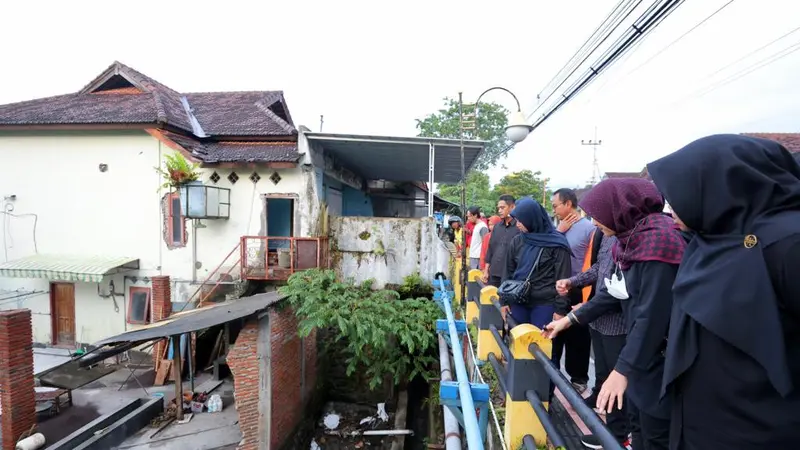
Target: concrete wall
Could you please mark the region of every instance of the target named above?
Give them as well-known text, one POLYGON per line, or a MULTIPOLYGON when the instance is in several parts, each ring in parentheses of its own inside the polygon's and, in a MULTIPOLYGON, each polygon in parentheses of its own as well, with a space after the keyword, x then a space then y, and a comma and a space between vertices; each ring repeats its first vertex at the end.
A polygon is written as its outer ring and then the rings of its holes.
MULTIPOLYGON (((264 195, 273 194, 297 194, 300 235, 308 235, 314 216, 310 212, 318 203, 313 172, 302 168, 274 169, 263 166, 232 169, 202 168, 201 180, 208 185, 231 189, 230 219, 203 220, 204 227, 194 231, 188 221, 186 246, 171 249, 164 243, 162 201, 166 191, 160 188, 163 179, 154 170, 172 150, 144 130, 112 132, 0 132, 0 197, 16 196, 16 200, 4 200, 2 208, 18 216, 2 215, 3 249, 0 261, 9 261, 38 253, 43 254, 126 256, 140 259, 141 270, 106 279, 100 289, 105 293, 111 278, 122 297, 116 297, 118 312, 111 299, 98 297, 96 283, 76 283, 76 339, 90 343, 134 327, 125 322, 126 307, 131 285, 148 286, 150 275, 170 274, 173 282, 173 302, 183 302, 196 291, 192 283, 192 239, 198 242, 198 280, 203 281, 238 243, 241 236, 262 234, 265 229, 264 195), (235 171, 239 178, 235 184, 227 179, 235 171), (261 179, 255 184, 249 178, 255 171, 261 179), (220 178, 216 185, 209 179, 215 171, 220 178), (281 177, 276 185, 269 177, 275 173, 281 177), (105 173, 99 169, 100 164, 108 165, 105 173)), ((50 342, 49 281, 44 279, 0 278, 0 310, 24 307, 32 310, 35 342, 50 342), (38 292, 34 295, 13 297, 26 292, 38 292)))
POLYGON ((359 282, 369 279, 375 279, 374 288, 382 288, 387 284, 401 284, 406 276, 417 273, 429 281, 437 271, 447 271, 449 254, 436 233, 436 225, 432 218, 413 219, 357 217, 333 217, 331 221, 331 266, 342 278, 353 277, 359 282))

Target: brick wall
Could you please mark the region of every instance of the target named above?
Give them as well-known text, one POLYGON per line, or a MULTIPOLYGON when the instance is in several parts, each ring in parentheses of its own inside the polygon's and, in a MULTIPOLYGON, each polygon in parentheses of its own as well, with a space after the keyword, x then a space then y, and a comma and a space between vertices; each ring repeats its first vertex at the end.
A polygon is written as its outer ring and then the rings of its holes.
POLYGON ((0 311, 0 403, 2 407, 2 415, 0 415, 0 426, 2 430, 2 450, 14 450, 18 439, 36 423, 35 408, 33 363, 31 311, 26 309, 0 311))
POLYGON ((287 308, 269 310, 269 328, 260 328, 257 320, 253 318, 245 325, 228 354, 227 360, 233 374, 235 391, 234 396, 243 438, 239 450, 256 450, 264 437, 259 436, 259 380, 261 368, 270 369, 270 394, 270 450, 278 450, 287 442, 303 418, 307 401, 316 383, 317 369, 316 332, 302 342, 297 333, 297 320, 292 310, 287 308), (259 333, 268 329, 272 332, 268 339, 270 355, 269 360, 260 361, 258 357, 259 333), (303 358, 305 362, 305 374, 303 374, 303 358))
POLYGON ((301 340, 297 333, 297 320, 293 310, 287 307, 279 309, 274 308, 270 310, 271 340, 271 403, 273 407, 271 434, 271 450, 280 449, 283 444, 290 436, 303 416, 304 409, 303 394, 301 390, 301 340))
MULTIPOLYGON (((152 321, 157 322, 166 318, 172 314, 171 285, 170 276, 155 276, 151 278, 152 290, 152 321)), ((167 340, 162 340, 155 344, 152 351, 154 369, 157 370, 166 346, 167 340)))
POLYGON ((239 419, 239 425, 243 438, 238 448, 242 450, 258 449, 259 438, 258 434, 259 404, 259 379, 260 363, 258 359, 257 348, 259 333, 259 327, 257 319, 251 319, 240 332, 233 347, 228 351, 227 362, 233 374, 235 404, 239 419))

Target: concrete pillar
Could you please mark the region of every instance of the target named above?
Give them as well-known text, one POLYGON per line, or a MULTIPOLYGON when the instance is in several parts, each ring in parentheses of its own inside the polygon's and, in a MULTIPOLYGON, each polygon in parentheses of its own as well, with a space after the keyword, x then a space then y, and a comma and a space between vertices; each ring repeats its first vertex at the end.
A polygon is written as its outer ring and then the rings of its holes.
POLYGON ((0 422, 2 429, 2 450, 14 450, 18 439, 36 424, 33 364, 31 311, 26 309, 0 311, 0 403, 2 410, 0 417, 0 422))

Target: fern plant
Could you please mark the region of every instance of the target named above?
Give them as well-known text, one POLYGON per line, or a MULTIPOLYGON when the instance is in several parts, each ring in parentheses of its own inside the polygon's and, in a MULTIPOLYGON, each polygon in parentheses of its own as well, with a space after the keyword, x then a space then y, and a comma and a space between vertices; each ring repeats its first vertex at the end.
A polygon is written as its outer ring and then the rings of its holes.
POLYGON ((441 313, 435 302, 425 298, 402 299, 395 290, 371 290, 373 279, 358 284, 351 280, 339 281, 332 270, 311 269, 292 275, 281 291, 300 319, 298 327, 300 336, 308 336, 314 329, 331 328, 336 330, 336 341, 345 340, 347 376, 351 375, 357 371, 363 371, 371 390, 381 386, 386 376, 390 375, 396 385, 406 382, 420 375, 429 380, 435 376, 432 370, 433 364, 436 360, 433 349, 438 342, 434 323, 441 313))
POLYGON ((196 163, 190 163, 179 151, 174 153, 165 155, 164 167, 155 167, 155 170, 163 177, 164 181, 161 188, 177 188, 189 182, 198 180, 200 175, 198 169, 200 164, 196 163))

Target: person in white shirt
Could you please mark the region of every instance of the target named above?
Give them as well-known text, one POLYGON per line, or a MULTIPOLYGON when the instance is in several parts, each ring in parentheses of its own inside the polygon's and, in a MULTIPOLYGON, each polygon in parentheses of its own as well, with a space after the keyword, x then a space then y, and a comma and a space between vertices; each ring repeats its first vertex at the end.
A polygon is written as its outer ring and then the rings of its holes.
POLYGON ((467 210, 467 219, 473 226, 468 252, 469 264, 470 270, 480 268, 480 261, 483 239, 485 235, 489 233, 489 229, 485 222, 481 218, 481 212, 479 207, 473 206, 467 210))

